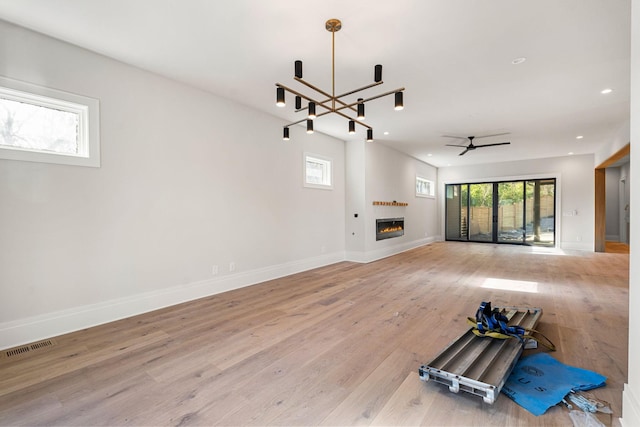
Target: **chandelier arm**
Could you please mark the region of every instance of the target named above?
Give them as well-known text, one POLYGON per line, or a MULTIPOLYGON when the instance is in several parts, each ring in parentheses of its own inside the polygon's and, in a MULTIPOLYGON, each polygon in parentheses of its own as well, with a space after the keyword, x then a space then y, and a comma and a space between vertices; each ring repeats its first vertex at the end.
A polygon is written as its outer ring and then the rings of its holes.
POLYGON ((301 78, 295 77, 294 78, 295 80, 301 83, 323 95, 330 98, 322 103, 332 101, 332 111, 336 110, 335 104, 336 102, 346 107, 348 104, 341 100, 336 97, 334 97, 321 89, 312 84, 307 82, 301 78))
MULTIPOLYGON (((306 117, 304 118, 299 120, 288 124, 284 125, 284 127, 287 127, 305 122, 309 119, 306 117)), ((316 118, 333 113, 335 113, 334 112, 330 110, 316 115, 316 118)))
MULTIPOLYGON (((355 112, 357 110, 352 106, 359 104, 356 102, 350 104, 346 104, 340 101, 340 98, 351 95, 364 90, 374 87, 383 83, 382 81, 374 83, 368 85, 339 95, 334 98, 344 106, 337 108, 336 107, 336 111, 341 110, 345 108, 348 108, 355 112)), ((323 104, 331 101, 334 99, 331 97, 321 102, 317 102, 323 104)), ((302 109, 297 111, 304 110, 302 109)))
POLYGON ((312 84, 307 82, 303 79, 298 77, 294 77, 294 81, 295 80, 318 92, 319 93, 331 99, 333 98, 332 95, 326 92, 312 84))
MULTIPOLYGON (((325 104, 332 100, 330 99, 322 101, 317 101, 317 100, 295 90, 283 85, 279 83, 276 83, 276 86, 281 88, 294 95, 299 96, 304 99, 308 101, 316 103, 316 105, 325 108, 331 112, 333 112, 333 109, 325 104)), ((304 107, 293 111, 297 112, 303 111, 308 109, 308 107, 304 107)), ((339 109, 347 108, 347 106, 344 106, 339 109)), ((355 111, 351 106, 348 107, 355 111)), ((351 104, 356 105, 357 103, 351 104)), ((326 113, 321 114, 325 115, 326 113)))
POLYGON ((352 107, 360 103, 362 103, 370 101, 399 92, 405 90, 405 88, 401 88, 381 94, 368 98, 362 100, 362 101, 358 102, 358 101, 348 104, 343 104, 344 106, 336 109, 336 111, 338 111, 346 108, 350 108, 350 109, 355 111, 356 110, 352 107))
POLYGON ((397 92, 401 92, 405 90, 405 88, 403 87, 401 88, 400 88, 387 92, 368 98, 367 98, 362 101, 363 103, 383 97, 394 94, 397 92))
POLYGON ((370 129, 372 130, 373 128, 365 123, 357 119, 352 118, 345 114, 337 110, 333 112, 347 119, 351 120, 360 125, 368 129, 370 129))
POLYGON ((377 86, 384 83, 381 80, 380 82, 376 82, 354 90, 336 96, 336 99, 342 98, 342 97, 357 93, 358 92, 377 86))
MULTIPOLYGON (((327 111, 316 115, 318 116, 315 117, 319 117, 333 113, 335 113, 343 117, 344 118, 351 120, 360 125, 368 129, 372 129, 372 127, 361 121, 355 118, 353 118, 343 113, 339 112, 329 111, 327 111)), ((307 121, 307 117, 304 118, 294 122, 289 123, 283 126, 283 127, 287 127, 302 123, 307 121)))
MULTIPOLYGON (((276 82, 276 86, 281 88, 289 92, 294 95, 299 96, 304 99, 308 101, 313 102, 326 108, 329 108, 324 105, 321 104, 328 102, 326 101, 321 102, 295 90, 281 84, 277 83, 276 82)), ((301 111, 307 109, 306 107, 305 107, 295 111, 301 111)))

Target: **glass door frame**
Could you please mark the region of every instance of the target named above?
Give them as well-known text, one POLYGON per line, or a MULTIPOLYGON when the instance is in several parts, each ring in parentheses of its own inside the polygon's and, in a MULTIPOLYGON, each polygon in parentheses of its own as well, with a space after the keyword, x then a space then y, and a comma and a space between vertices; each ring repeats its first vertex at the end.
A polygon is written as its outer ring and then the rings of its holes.
MULTIPOLYGON (((530 178, 513 179, 498 181, 483 181, 460 183, 445 183, 444 199, 444 221, 445 241, 462 241, 537 246, 555 247, 557 243, 557 201, 558 193, 557 188, 558 180, 554 177, 543 178, 534 177, 530 178), (552 220, 547 225, 547 234, 551 233, 551 240, 543 242, 528 241, 528 231, 529 225, 527 221, 531 219, 527 210, 535 208, 535 203, 528 207, 527 192, 528 184, 533 182, 544 183, 548 185, 553 185, 552 189, 553 197, 549 207, 553 215, 552 220), (499 218, 500 207, 499 186, 503 183, 522 183, 522 202, 522 218, 514 220, 514 234, 522 235, 522 239, 506 240, 500 239, 499 218), (472 213, 471 198, 471 186, 479 184, 492 184, 492 219, 491 241, 471 238, 471 218, 472 213), (449 212, 450 207, 449 199, 453 200, 454 209, 460 209, 460 213, 449 212), (451 225, 448 221, 453 219, 458 218, 458 224, 451 225), (466 219, 466 230, 462 229, 461 219, 466 219), (466 200, 461 200, 464 186, 466 189, 466 200), (449 196, 450 191, 452 196, 457 192, 459 198, 455 200, 449 196), (457 186, 457 191, 450 189, 457 186), (517 223, 521 228, 515 227, 517 223)), ((532 223, 532 229, 537 225, 532 223)))

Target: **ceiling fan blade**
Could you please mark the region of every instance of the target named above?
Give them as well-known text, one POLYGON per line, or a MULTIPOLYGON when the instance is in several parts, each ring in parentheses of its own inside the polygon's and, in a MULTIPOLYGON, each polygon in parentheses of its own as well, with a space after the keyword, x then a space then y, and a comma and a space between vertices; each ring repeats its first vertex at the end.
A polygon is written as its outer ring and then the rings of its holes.
POLYGON ((463 148, 467 146, 465 145, 458 145, 450 144, 446 144, 446 146, 459 147, 463 147, 463 148))
POLYGON ((468 152, 469 150, 468 148, 466 149, 462 152, 458 155, 461 156, 468 152))
POLYGON ((464 140, 468 140, 468 137, 464 137, 451 135, 442 135, 442 137, 452 138, 464 140))
POLYGON ((479 136, 475 137, 475 139, 491 137, 507 135, 510 133, 508 132, 504 132, 506 133, 500 133, 496 134, 488 135, 479 136))
POLYGON ((500 143, 493 143, 487 144, 475 145, 475 147, 487 147, 492 146, 507 145, 511 143, 509 142, 504 142, 500 143))

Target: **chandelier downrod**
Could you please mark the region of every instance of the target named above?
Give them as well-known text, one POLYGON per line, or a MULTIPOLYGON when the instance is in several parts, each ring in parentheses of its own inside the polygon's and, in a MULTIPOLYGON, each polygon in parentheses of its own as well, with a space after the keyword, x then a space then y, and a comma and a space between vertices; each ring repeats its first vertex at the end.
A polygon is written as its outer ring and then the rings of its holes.
POLYGON ((335 33, 343 27, 339 19, 329 19, 325 24, 326 30, 332 33, 332 59, 331 72, 332 88, 330 94, 303 79, 302 61, 296 60, 294 64, 294 79, 327 99, 319 100, 276 82, 277 90, 277 106, 285 106, 285 91, 296 96, 296 112, 308 111, 307 117, 284 126, 283 139, 289 140, 289 126, 307 122, 307 133, 313 133, 313 119, 333 113, 349 120, 349 133, 355 133, 354 125, 357 124, 367 129, 367 141, 373 141, 373 128, 362 121, 364 117, 365 103, 388 95, 395 94, 395 109, 400 111, 403 107, 403 99, 402 95, 405 88, 403 87, 364 99, 359 97, 356 102, 345 102, 342 98, 382 84, 382 65, 375 65, 374 70, 374 83, 352 90, 336 96, 335 83, 335 33), (356 119, 342 111, 346 109, 358 114, 356 119), (316 114, 316 106, 323 107, 326 111, 316 114), (302 107, 300 102, 304 98, 308 103, 308 107, 302 107))

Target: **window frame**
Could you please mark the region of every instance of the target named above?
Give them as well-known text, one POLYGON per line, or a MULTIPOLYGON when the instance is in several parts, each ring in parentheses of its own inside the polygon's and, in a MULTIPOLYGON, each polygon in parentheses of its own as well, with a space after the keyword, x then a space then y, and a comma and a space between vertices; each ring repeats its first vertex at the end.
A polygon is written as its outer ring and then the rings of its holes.
POLYGON ((307 152, 303 153, 303 183, 304 187, 309 188, 329 190, 333 190, 333 159, 329 157, 307 152), (316 183, 308 182, 307 177, 308 177, 307 170, 307 164, 309 160, 315 161, 321 164, 325 165, 325 169, 327 168, 330 170, 323 172, 323 183, 316 183))
POLYGON ((42 107, 70 112, 78 114, 78 153, 62 153, 33 149, 0 145, 0 159, 92 167, 100 167, 99 101, 96 99, 57 90, 0 76, 0 97, 6 99, 42 107))
POLYGON ((415 188, 415 193, 416 197, 435 198, 435 182, 433 181, 418 175, 416 175, 415 188), (431 190, 427 193, 419 191, 419 187, 418 183, 422 181, 422 182, 430 184, 429 185, 429 190, 431 190))

